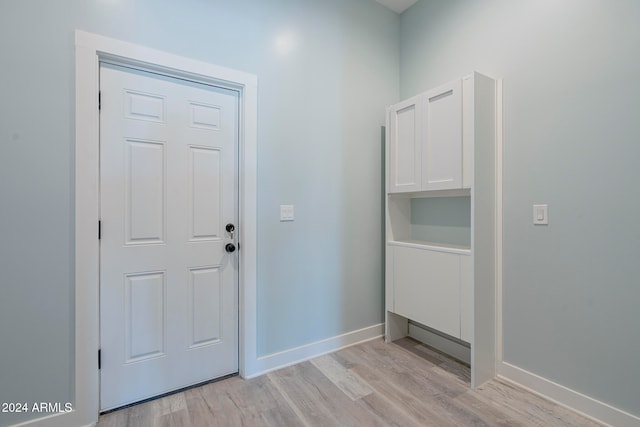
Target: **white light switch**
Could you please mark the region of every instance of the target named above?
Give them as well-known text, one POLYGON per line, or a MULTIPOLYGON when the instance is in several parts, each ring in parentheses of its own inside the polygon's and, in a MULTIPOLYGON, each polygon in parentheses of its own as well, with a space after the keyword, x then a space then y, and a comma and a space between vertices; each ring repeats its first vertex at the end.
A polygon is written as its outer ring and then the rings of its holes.
POLYGON ((548 204, 541 204, 539 205, 533 205, 533 225, 548 225, 548 204))
POLYGON ((280 205, 280 221, 294 221, 294 206, 292 205, 280 205))

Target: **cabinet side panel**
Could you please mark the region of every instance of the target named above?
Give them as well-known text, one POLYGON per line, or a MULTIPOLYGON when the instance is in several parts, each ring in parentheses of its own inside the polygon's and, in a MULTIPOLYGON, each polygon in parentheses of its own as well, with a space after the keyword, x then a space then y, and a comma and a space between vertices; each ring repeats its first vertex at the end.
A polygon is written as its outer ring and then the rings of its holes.
POLYGON ((387 212, 388 220, 387 241, 401 241, 410 239, 411 223, 411 199, 403 196, 391 196, 387 198, 387 212))
POLYGON ((474 81, 473 76, 463 77, 462 86, 462 188, 471 188, 473 184, 474 143, 474 81))
POLYGON ((472 249, 474 274, 474 330, 472 344, 472 386, 476 387, 495 376, 496 372, 495 362, 496 358, 495 291, 495 253, 496 249, 495 232, 495 109, 495 81, 476 73, 474 77, 475 153, 474 183, 472 193, 472 201, 474 208, 473 245, 472 249))

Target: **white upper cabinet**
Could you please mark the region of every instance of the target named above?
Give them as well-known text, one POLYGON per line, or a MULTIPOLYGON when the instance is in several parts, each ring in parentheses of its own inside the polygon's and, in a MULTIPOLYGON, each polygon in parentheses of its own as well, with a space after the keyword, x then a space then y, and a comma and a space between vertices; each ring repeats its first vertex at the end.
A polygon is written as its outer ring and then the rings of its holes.
POLYGON ((455 81, 426 92, 423 96, 424 113, 422 163, 422 191, 462 188, 462 90, 461 79, 455 81))
POLYGON ((389 184, 388 189, 390 193, 413 192, 463 188, 462 171, 463 160, 462 81, 458 79, 394 105, 388 109, 389 171, 389 184))
POLYGON ((388 109, 388 122, 387 126, 390 141, 388 157, 389 161, 389 192, 395 193, 421 191, 421 164, 423 131, 422 127, 423 119, 422 96, 416 96, 394 105, 388 109))

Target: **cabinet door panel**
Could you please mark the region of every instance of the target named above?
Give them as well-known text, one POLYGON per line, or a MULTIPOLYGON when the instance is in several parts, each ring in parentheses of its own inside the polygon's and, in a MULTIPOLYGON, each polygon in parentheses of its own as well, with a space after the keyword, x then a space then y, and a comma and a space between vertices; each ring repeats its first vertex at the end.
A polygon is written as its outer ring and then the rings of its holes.
POLYGON ((471 343, 473 328, 473 276, 471 256, 464 256, 460 255, 460 288, 461 292, 460 297, 460 308, 461 334, 460 338, 464 341, 471 343))
POLYGON ((421 191, 421 164, 422 140, 422 108, 420 101, 421 97, 417 96, 392 106, 389 115, 389 188, 390 193, 417 191, 421 191))
POLYGON ((411 248, 403 247, 394 247, 394 290, 395 312, 403 316, 455 337, 460 338, 459 295, 459 255, 455 254, 411 248))
POLYGON ((454 189, 462 187, 462 85, 460 79, 427 92, 424 96, 425 109, 424 113, 425 141, 422 156, 422 190, 454 189))

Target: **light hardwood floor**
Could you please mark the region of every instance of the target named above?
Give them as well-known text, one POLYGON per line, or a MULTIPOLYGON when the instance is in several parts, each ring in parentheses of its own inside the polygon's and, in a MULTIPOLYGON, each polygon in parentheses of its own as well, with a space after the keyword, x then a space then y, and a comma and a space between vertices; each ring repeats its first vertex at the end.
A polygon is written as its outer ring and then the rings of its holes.
POLYGON ((235 377, 188 390, 101 416, 97 427, 126 426, 136 427, 219 426, 223 427, 246 426, 438 426, 566 426, 587 427, 600 425, 567 409, 499 380, 494 380, 474 390, 470 389, 468 367, 408 338, 389 344, 377 339, 249 380, 235 377))

